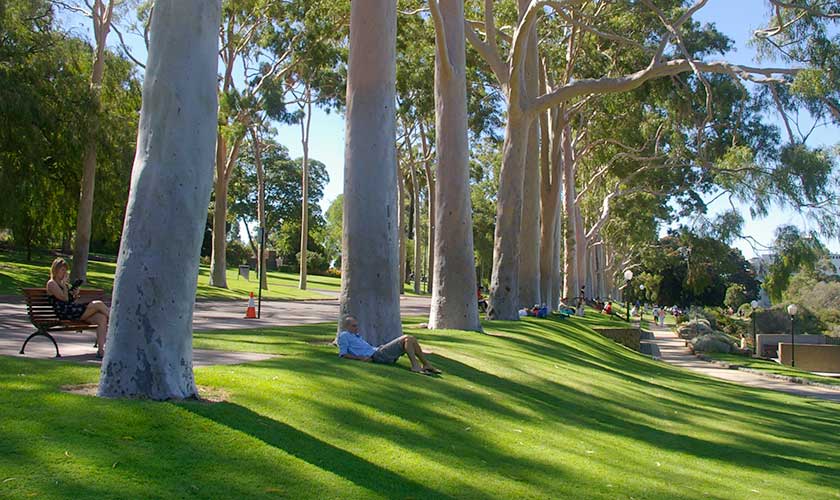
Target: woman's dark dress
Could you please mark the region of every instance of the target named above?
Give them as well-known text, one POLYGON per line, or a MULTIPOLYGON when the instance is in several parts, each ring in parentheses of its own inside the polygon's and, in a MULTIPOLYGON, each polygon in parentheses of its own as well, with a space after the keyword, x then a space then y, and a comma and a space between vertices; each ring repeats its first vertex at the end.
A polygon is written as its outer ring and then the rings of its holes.
MULTIPOLYGON (((78 304, 73 301, 75 299, 68 295, 72 299, 69 301, 63 301, 49 294, 49 299, 54 311, 59 318, 63 320, 79 320, 86 309, 86 304, 78 304)), ((59 286, 64 290, 64 288, 60 285, 59 286)))

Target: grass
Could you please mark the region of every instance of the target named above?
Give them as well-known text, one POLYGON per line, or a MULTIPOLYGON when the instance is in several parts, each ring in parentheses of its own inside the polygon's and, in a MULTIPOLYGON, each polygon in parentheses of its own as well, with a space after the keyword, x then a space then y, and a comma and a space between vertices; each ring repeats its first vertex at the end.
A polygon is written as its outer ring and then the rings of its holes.
MULTIPOLYGON (((22 287, 42 287, 49 278, 49 267, 54 257, 46 252, 34 253, 32 262, 27 262, 23 252, 0 250, 0 295, 19 295, 22 287)), ((268 290, 263 290, 263 297, 268 299, 291 300, 321 299, 333 297, 340 292, 340 278, 314 275, 308 275, 307 280, 308 290, 299 290, 299 275, 295 273, 267 272, 268 290)), ((238 269, 227 269, 227 289, 209 286, 209 266, 201 265, 199 275, 196 296, 200 299, 242 299, 253 291, 256 295, 258 291, 256 273, 252 272, 248 281, 238 276, 238 269)), ((116 265, 111 262, 102 262, 90 261, 88 268, 88 286, 102 289, 110 293, 113 287, 113 281, 116 265)), ((405 285, 405 293, 412 295, 413 287, 405 285)))
POLYGON ((198 384, 221 389, 230 396, 223 403, 122 401, 98 399, 59 391, 61 385, 95 383, 99 369, 68 363, 0 357, 0 497, 19 498, 435 498, 779 498, 837 499, 840 494, 840 405, 739 386, 707 378, 648 359, 595 334, 590 327, 616 324, 601 315, 589 314, 584 318, 487 323, 486 333, 416 330, 418 320, 406 323, 406 332, 416 334, 445 374, 439 378, 410 374, 405 358, 396 367, 337 360, 335 348, 325 344, 334 334, 334 324, 232 332, 203 332, 196 335, 195 346, 275 353, 276 359, 240 365, 195 369, 198 384))
POLYGON ((780 375, 799 378, 830 385, 835 385, 840 386, 840 378, 835 378, 822 376, 806 371, 779 364, 775 362, 762 359, 754 358, 731 354, 713 353, 705 353, 704 355, 713 359, 726 362, 733 365, 780 375))

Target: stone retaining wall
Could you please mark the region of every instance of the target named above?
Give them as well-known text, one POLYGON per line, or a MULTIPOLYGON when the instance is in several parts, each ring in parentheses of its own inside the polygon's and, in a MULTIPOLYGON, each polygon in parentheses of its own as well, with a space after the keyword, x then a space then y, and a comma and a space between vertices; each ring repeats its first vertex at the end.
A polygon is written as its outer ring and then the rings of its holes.
POLYGON ((640 329, 636 328, 593 328, 596 332, 616 342, 634 350, 640 351, 640 347, 642 334, 640 329))

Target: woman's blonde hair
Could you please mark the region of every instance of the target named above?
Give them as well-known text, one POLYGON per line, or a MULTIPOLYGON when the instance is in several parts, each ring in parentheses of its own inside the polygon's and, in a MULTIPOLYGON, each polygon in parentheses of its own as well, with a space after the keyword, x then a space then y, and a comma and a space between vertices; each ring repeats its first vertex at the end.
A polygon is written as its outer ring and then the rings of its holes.
POLYGON ((58 257, 52 262, 50 270, 50 278, 54 280, 59 269, 62 266, 66 268, 68 267, 66 261, 62 258, 58 257))

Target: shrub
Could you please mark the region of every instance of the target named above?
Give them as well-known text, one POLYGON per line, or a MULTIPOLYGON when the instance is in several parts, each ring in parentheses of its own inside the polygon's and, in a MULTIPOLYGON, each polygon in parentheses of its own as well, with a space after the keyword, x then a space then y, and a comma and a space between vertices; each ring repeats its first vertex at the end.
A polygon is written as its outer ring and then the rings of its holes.
POLYGON ((228 267, 234 267, 239 265, 248 263, 249 259, 253 257, 251 249, 243 242, 237 239, 237 240, 228 241, 226 249, 226 263, 228 267))
POLYGON ((747 302, 747 295, 746 288, 741 284, 735 283, 728 287, 725 294, 724 305, 733 309, 733 310, 738 308, 743 304, 747 302))
POLYGON ((738 348, 728 336, 720 332, 713 332, 701 335, 690 340, 692 348, 694 352, 713 353, 729 353, 738 348))

